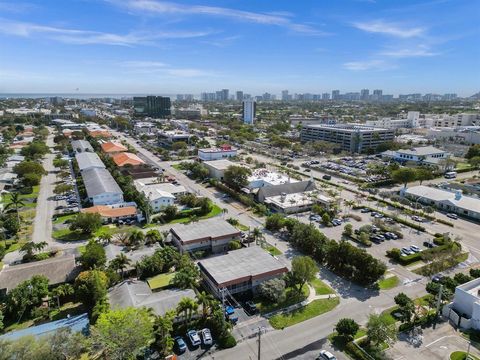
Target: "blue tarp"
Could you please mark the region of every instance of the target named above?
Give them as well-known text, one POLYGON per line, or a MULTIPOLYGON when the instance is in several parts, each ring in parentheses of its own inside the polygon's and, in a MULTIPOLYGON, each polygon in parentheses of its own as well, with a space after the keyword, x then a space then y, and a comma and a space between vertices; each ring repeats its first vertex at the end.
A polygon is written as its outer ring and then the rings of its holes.
POLYGON ((67 318, 31 327, 21 330, 11 332, 0 336, 0 339, 5 340, 17 340, 25 336, 34 336, 38 337, 50 334, 58 330, 65 328, 70 328, 74 332, 80 332, 87 333, 89 324, 88 314, 86 313, 80 315, 74 316, 67 318))

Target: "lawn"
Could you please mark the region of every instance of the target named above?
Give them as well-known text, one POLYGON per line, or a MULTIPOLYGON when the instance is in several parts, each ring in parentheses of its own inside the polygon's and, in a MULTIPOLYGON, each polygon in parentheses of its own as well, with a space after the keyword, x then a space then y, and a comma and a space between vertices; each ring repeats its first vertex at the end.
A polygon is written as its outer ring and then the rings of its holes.
POLYGON ((69 214, 67 215, 63 215, 56 218, 53 222, 53 224, 62 224, 66 221, 74 218, 77 214, 69 214))
POLYGON ((397 310, 398 308, 398 306, 393 306, 395 307, 392 307, 383 311, 380 315, 381 317, 388 325, 392 325, 396 323, 396 320, 393 315, 397 310))
MULTIPOLYGON (((346 339, 342 336, 339 336, 337 332, 334 332, 328 336, 329 341, 331 342, 334 347, 335 348, 341 350, 339 351, 344 351, 348 339, 346 339)), ((363 337, 367 334, 367 330, 364 328, 360 328, 357 332, 354 337, 354 341, 363 337)))
POLYGON ((455 168, 457 169, 455 170, 460 170, 471 169, 472 167, 469 163, 465 162, 460 162, 458 163, 457 163, 455 168))
MULTIPOLYGON (((212 204, 212 210, 208 213, 205 215, 201 216, 196 219, 201 220, 202 220, 214 217, 219 215, 222 213, 222 209, 218 206, 216 204, 212 204)), ((182 223, 186 223, 190 222, 191 219, 189 215, 186 216, 177 218, 170 221, 166 224, 182 223)), ((181 216, 182 212, 180 212, 181 216)))
POLYGON ((310 284, 315 290, 316 295, 324 295, 333 294, 335 293, 333 289, 332 289, 326 284, 322 281, 319 279, 317 278, 310 282, 310 284))
MULTIPOLYGON (((455 258, 455 263, 453 266, 449 266, 449 265, 445 263, 443 267, 436 272, 440 272, 446 270, 455 266, 462 262, 466 261, 468 258, 468 253, 462 253, 455 258)), ((424 273, 426 269, 427 271, 428 269, 428 264, 413 270, 414 273, 421 275, 429 275, 424 273)))
POLYGON ((236 225, 234 226, 241 231, 248 231, 249 229, 249 227, 240 223, 239 223, 236 225))
POLYGON ((180 164, 172 164, 171 167, 179 171, 183 171, 184 170, 180 164))
POLYGON ((399 278, 396 276, 391 276, 384 279, 378 281, 378 285, 380 290, 386 290, 391 289, 395 287, 399 284, 399 278))
POLYGON ((294 325, 325 313, 335 308, 339 303, 339 298, 333 298, 331 299, 323 299, 315 300, 309 304, 288 314, 280 314, 276 315, 269 319, 269 321, 273 328, 278 329, 294 325))
POLYGON ((309 289, 306 285, 302 288, 302 292, 303 293, 299 294, 296 288, 285 288, 285 300, 277 303, 273 303, 269 301, 262 299, 258 299, 256 305, 260 312, 264 314, 267 313, 288 307, 289 306, 296 304, 304 300, 308 297, 309 293, 309 289))
POLYGON ((154 277, 148 279, 147 282, 152 291, 155 290, 167 287, 168 286, 175 275, 175 273, 167 273, 165 274, 160 274, 154 277))
MULTIPOLYGON (((455 351, 450 354, 450 359, 453 360, 465 360, 467 357, 467 353, 463 351, 455 351)), ((471 354, 469 354, 469 359, 478 360, 479 360, 479 358, 471 354)))
MULTIPOLYGON (((36 207, 36 203, 32 201, 38 197, 39 190, 39 186, 38 185, 31 188, 33 189, 32 193, 28 194, 20 194, 20 198, 24 200, 25 200, 25 204, 23 207, 29 208, 33 208, 36 207)), ((4 205, 6 205, 10 203, 11 195, 13 193, 2 194, 1 200, 4 205)))
POLYGON ((271 255, 276 256, 281 255, 282 253, 279 249, 272 245, 268 244, 267 245, 265 248, 265 250, 269 252, 271 255))

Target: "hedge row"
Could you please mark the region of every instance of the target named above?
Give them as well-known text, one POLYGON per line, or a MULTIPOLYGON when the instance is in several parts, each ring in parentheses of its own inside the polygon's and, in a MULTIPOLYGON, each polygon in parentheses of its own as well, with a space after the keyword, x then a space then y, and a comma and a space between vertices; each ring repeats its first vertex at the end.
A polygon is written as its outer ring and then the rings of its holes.
POLYGON ((371 360, 371 358, 369 357, 352 342, 348 342, 345 347, 345 351, 352 359, 357 360, 371 360))

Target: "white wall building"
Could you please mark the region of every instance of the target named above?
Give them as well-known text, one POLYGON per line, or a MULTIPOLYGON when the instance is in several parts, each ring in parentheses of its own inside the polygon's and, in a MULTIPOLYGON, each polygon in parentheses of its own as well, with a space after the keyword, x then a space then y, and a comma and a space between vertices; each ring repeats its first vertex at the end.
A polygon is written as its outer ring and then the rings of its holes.
POLYGON ((237 149, 232 147, 229 145, 223 145, 217 148, 207 148, 198 150, 198 158, 203 161, 207 161, 223 159, 237 156, 237 149))
POLYGON ((249 183, 248 188, 253 189, 269 186, 279 185, 298 182, 297 180, 291 178, 287 175, 265 169, 258 169, 254 170, 252 174, 248 178, 249 183))
POLYGON ((123 203, 124 201, 122 191, 111 175, 109 171, 103 168, 93 168, 82 171, 82 176, 87 194, 90 201, 95 205, 109 205, 123 203))
POLYGON ((431 146, 426 146, 422 147, 418 147, 410 149, 402 149, 394 151, 387 151, 381 154, 385 157, 387 157, 397 161, 404 162, 410 161, 413 162, 431 164, 437 164, 440 160, 449 158, 450 154, 449 153, 431 146))
POLYGON ((146 179, 138 179, 134 181, 134 185, 136 189, 140 192, 144 193, 148 200, 154 212, 158 212, 163 210, 166 207, 170 205, 174 205, 177 198, 182 195, 187 193, 185 187, 178 185, 174 185, 170 183, 158 183, 152 182, 151 177, 146 179))
POLYGON ((218 160, 206 161, 202 164, 208 168, 209 172, 209 176, 216 179, 223 180, 225 170, 229 167, 235 165, 237 165, 236 164, 226 159, 221 159, 223 160, 218 160))
POLYGON ((452 303, 448 305, 443 309, 442 314, 455 322, 457 326, 466 329, 473 329, 480 330, 480 277, 471 281, 456 287, 455 292, 454 299, 452 303), (456 314, 450 314, 453 310, 456 314))

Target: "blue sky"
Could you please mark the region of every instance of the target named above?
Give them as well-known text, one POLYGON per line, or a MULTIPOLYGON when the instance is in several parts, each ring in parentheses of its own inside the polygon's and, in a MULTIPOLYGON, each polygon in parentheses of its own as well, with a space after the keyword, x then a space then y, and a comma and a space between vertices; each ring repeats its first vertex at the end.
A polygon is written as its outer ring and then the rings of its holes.
POLYGON ((470 95, 480 90, 480 0, 427 0, 423 1, 395 0, 276 0, 213 1, 107 0, 48 0, 24 2, 20 0, 0 0, 0 92, 74 92, 77 88, 80 93, 196 93, 224 88, 257 94, 265 92, 278 93, 282 91, 320 93, 339 88, 342 92, 381 88, 386 93, 434 92, 438 93, 455 92, 461 95, 470 95))

